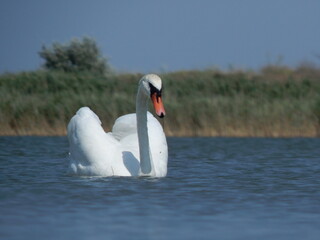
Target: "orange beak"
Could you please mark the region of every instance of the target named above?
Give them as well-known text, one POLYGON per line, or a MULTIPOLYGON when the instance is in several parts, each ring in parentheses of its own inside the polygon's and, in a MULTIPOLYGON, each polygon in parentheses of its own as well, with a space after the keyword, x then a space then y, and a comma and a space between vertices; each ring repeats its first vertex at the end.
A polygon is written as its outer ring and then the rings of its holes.
POLYGON ((165 115, 165 110, 163 105, 161 96, 158 96, 158 95, 156 92, 151 95, 151 99, 153 103, 156 114, 161 118, 163 118, 165 115))

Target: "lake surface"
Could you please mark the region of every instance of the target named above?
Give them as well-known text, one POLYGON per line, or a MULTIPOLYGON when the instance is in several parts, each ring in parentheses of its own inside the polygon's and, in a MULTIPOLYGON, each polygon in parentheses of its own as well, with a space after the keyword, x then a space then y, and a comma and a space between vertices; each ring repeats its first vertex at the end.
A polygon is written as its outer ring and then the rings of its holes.
POLYGON ((109 178, 69 176, 67 172, 68 166, 68 145, 66 137, 0 137, 0 239, 228 239, 320 239, 320 139, 214 138, 168 138, 169 152, 168 176, 163 179, 113 177, 109 178))

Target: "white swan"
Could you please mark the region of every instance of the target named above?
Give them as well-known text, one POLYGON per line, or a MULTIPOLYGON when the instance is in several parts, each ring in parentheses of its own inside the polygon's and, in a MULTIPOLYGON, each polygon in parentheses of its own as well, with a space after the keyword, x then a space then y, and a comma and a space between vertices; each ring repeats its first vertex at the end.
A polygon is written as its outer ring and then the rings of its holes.
POLYGON ((128 114, 120 117, 116 120, 111 132, 106 134, 101 126, 101 122, 97 115, 87 107, 80 108, 70 121, 68 125, 68 137, 70 149, 70 166, 71 170, 74 174, 90 176, 141 176, 164 177, 167 173, 167 167, 168 151, 166 138, 161 125, 153 115, 147 111, 148 107, 148 100, 150 96, 156 112, 159 117, 164 117, 165 113, 161 97, 162 83, 160 77, 154 74, 147 74, 140 80, 136 100, 136 114, 128 114))

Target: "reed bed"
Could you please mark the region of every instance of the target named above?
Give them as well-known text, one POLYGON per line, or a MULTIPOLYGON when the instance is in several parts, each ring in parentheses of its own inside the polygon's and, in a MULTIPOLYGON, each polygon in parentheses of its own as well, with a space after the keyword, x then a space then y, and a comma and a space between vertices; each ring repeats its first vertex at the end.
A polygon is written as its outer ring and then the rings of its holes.
MULTIPOLYGON (((159 74, 164 81, 164 100, 167 116, 161 121, 168 136, 222 136, 245 137, 316 137, 320 135, 320 70, 312 67, 300 67, 293 69, 287 67, 267 66, 258 72, 250 71, 222 71, 218 70, 186 71, 159 74)), ((70 119, 81 106, 88 106, 98 114, 106 131, 110 130, 114 121, 118 116, 128 113, 135 112, 135 98, 138 82, 143 74, 121 74, 99 75, 86 72, 72 73, 39 70, 34 72, 8 73, 0 75, 0 135, 65 135, 67 123, 70 119)))

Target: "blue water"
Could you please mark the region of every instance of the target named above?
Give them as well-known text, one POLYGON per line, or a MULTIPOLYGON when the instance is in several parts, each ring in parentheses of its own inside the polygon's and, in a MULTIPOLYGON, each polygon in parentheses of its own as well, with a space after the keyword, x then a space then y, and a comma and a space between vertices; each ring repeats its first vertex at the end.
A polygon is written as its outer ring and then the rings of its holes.
POLYGON ((290 139, 238 138, 168 138, 169 152, 168 177, 159 179, 114 177, 108 178, 70 176, 67 172, 68 164, 67 158, 68 146, 66 137, 0 137, 0 239, 247 239, 320 239, 320 139, 306 139, 302 138, 290 139))

